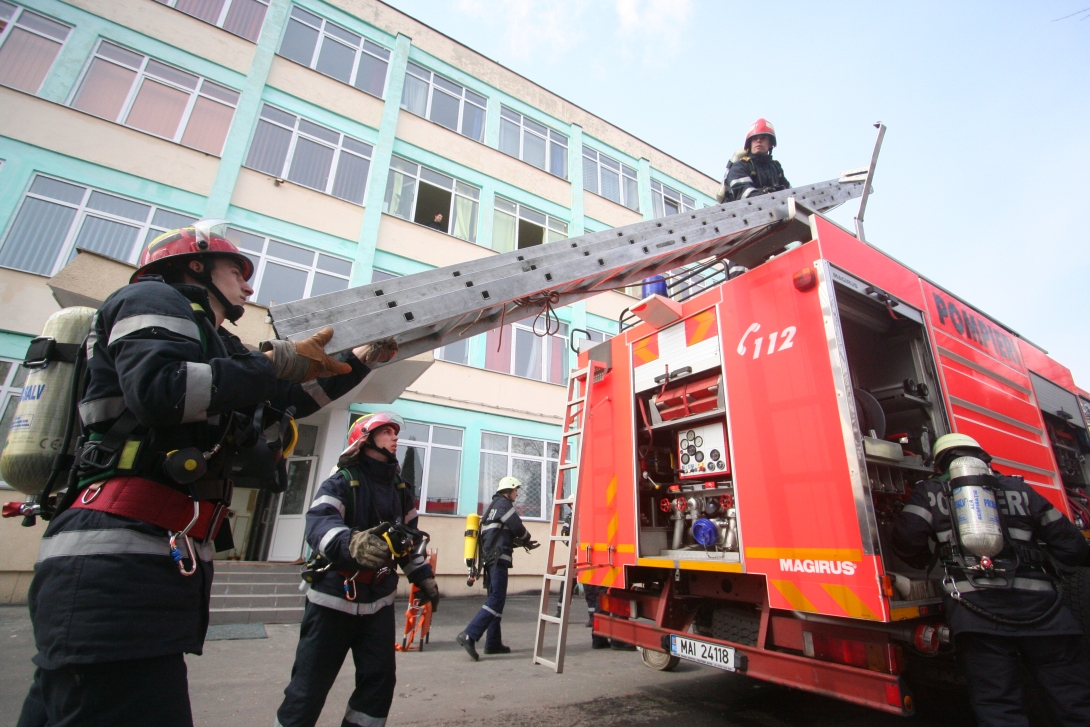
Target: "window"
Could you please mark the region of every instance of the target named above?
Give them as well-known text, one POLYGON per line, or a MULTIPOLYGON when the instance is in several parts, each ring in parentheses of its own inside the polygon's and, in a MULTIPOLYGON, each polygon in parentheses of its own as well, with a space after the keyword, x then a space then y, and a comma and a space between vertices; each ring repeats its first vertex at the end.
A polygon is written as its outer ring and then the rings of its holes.
POLYGON ((221 152, 239 96, 238 92, 103 40, 93 57, 71 102, 71 107, 218 156, 221 152))
POLYGON ((496 196, 495 205, 492 248, 500 252, 508 252, 515 249, 521 249, 559 240, 564 239, 569 235, 567 223, 506 199, 496 196))
POLYGON ((483 515, 486 507, 491 503, 500 479, 506 476, 514 476, 523 484, 514 505, 523 519, 547 519, 555 485, 560 446, 557 442, 482 432, 479 478, 478 514, 483 515))
MULTIPOLYGON (((566 384, 569 372, 567 339, 569 326, 562 322, 556 334, 538 337, 533 327, 537 319, 530 318, 525 321, 506 325, 500 329, 493 329, 486 334, 486 369, 555 384, 566 384)), ((538 328, 543 324, 537 323, 538 328)))
POLYGON ((392 156, 383 212, 421 224, 470 242, 476 242, 478 204, 480 189, 401 158, 392 156))
POLYGON ((653 209, 655 218, 673 215, 694 210, 696 204, 694 199, 652 179, 651 184, 653 209))
POLYGON ((583 145, 583 165, 584 189, 623 205, 635 211, 639 211, 639 199, 637 175, 634 169, 583 145))
POLYGON ((479 142, 483 139, 486 110, 486 98, 410 62, 408 66, 401 103, 401 107, 417 115, 421 116, 479 142))
POLYGON ((573 333, 577 340, 582 339, 587 339, 596 344, 601 343, 613 337, 613 334, 590 328, 589 328, 584 331, 580 330, 573 333))
POLYGON ((443 346, 436 350, 435 357, 440 360, 465 365, 469 365, 469 351, 471 339, 465 339, 443 346))
POLYGON ((73 257, 77 248, 91 251, 126 262, 135 263, 143 246, 163 232, 191 224, 196 218, 86 187, 39 175, 33 179, 0 250, 0 266, 48 276, 53 275, 73 257))
POLYGON ((432 515, 456 515, 460 482, 463 430, 449 427, 406 421, 399 435, 398 460, 401 466, 401 477, 413 486, 420 513, 432 515))
MULTIPOLYGON (((29 371, 21 366, 19 361, 0 358, 0 455, 6 446, 10 429, 14 419, 16 407, 21 397, 23 385, 29 371)), ((0 478, 0 489, 11 489, 6 485, 0 478)))
POLYGON ((155 0, 163 4, 253 42, 257 42, 268 5, 268 0, 155 0))
POLYGON ((260 305, 269 306, 274 302, 279 304, 346 289, 349 283, 352 265, 351 261, 233 228, 228 228, 227 235, 254 264, 255 273, 249 283, 256 289, 252 300, 260 305))
POLYGON ((245 166, 357 204, 363 203, 372 151, 371 145, 265 104, 262 109, 245 166))
POLYGON ((359 89, 381 99, 385 87, 390 51, 347 30, 298 7, 293 7, 279 53, 280 55, 359 89))
POLYGON ((522 160, 563 179, 567 179, 567 151, 568 137, 550 129, 505 107, 501 107, 501 118, 499 150, 522 160))
POLYGON ((399 277, 399 275, 383 270, 377 268, 373 268, 372 273, 371 282, 375 283, 399 277))
POLYGON ((37 93, 68 35, 71 27, 24 8, 0 0, 0 84, 33 94, 37 93))

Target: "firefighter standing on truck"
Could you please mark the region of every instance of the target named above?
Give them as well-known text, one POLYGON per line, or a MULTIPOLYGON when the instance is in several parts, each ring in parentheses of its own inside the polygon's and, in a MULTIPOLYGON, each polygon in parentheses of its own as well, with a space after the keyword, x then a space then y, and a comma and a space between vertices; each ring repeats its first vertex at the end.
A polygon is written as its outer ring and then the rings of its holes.
POLYGON ((415 532, 418 516, 412 486, 400 479, 396 451, 402 418, 393 412, 380 412, 359 418, 350 430, 347 448, 339 459, 337 472, 322 483, 306 516, 306 540, 326 568, 315 572, 307 599, 292 676, 277 714, 277 727, 313 727, 350 648, 356 668, 355 686, 341 724, 380 727, 385 724, 396 685, 394 603, 398 579, 395 563, 434 605, 438 605, 439 591, 420 538, 403 546, 384 529, 391 525, 406 526, 415 532))
POLYGON ((207 627, 213 550, 231 547, 229 527, 220 527, 232 496, 232 476, 237 472, 276 482, 293 425, 290 413, 305 417, 354 388, 369 371, 370 346, 331 359, 323 350, 331 328, 299 343, 276 341, 266 354, 251 352, 221 325, 242 316, 254 265, 220 233, 218 222, 206 221, 156 237, 145 249, 129 284, 108 296, 95 317, 86 345, 88 380, 78 411, 88 440, 77 452, 78 484, 69 488, 43 537, 28 598, 37 650, 35 678, 18 725, 192 725, 184 653, 201 654, 207 627), (269 442, 264 433, 269 421, 280 422, 282 437, 269 442))
POLYGON ((907 564, 928 569, 936 556, 945 567, 945 608, 958 657, 969 682, 971 703, 982 727, 1029 727, 1023 701, 1022 665, 1036 677, 1061 724, 1067 727, 1090 725, 1090 659, 1083 644, 1082 631, 1070 610, 1062 603, 1047 555, 1040 543, 1047 545, 1049 554, 1066 567, 1078 566, 1087 555, 1087 545, 1080 531, 1044 498, 1020 478, 995 474, 987 464, 992 458, 971 438, 962 434, 947 434, 937 440, 932 451, 938 476, 918 483, 894 526, 893 549, 907 564))
POLYGON ((457 635, 456 640, 475 661, 480 660, 474 644, 487 632, 485 655, 510 653, 510 648, 502 643, 501 623, 508 582, 508 570, 513 564, 513 546, 521 546, 531 550, 538 547, 538 542, 532 540, 514 506, 522 483, 516 477, 506 476, 499 481, 494 498, 481 522, 480 533, 480 545, 485 573, 485 585, 488 595, 485 603, 463 632, 457 635))
POLYGON ((776 144, 775 128, 762 117, 752 124, 747 132, 743 149, 736 152, 728 166, 726 176, 718 196, 719 202, 744 199, 757 195, 765 194, 790 188, 790 184, 785 177, 781 164, 772 158, 771 153, 776 144))

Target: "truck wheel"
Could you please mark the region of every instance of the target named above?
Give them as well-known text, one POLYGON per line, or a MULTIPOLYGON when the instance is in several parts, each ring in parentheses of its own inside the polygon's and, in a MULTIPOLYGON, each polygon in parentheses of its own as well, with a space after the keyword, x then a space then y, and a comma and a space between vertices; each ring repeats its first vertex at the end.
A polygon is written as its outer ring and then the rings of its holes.
POLYGON ((1064 585, 1064 602, 1070 609, 1084 632, 1084 641, 1090 651, 1090 568, 1080 566, 1064 585))
POLYGON ((753 608, 747 605, 739 604, 716 605, 712 613, 712 638, 728 641, 747 646, 756 646, 760 627, 760 614, 753 608))
POLYGON ((666 653, 645 648, 642 648, 642 660, 645 666, 655 670, 664 671, 672 671, 680 662, 680 658, 666 653))

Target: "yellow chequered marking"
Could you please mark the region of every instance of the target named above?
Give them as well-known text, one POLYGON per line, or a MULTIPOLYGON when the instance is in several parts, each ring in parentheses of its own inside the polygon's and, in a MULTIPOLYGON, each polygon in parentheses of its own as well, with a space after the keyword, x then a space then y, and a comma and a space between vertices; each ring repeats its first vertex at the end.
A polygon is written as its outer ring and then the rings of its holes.
POLYGON ((612 567, 607 569, 607 571, 601 582, 601 585, 606 586, 612 586, 620 573, 621 569, 612 567))
POLYGON ((746 558, 763 559, 833 560, 844 560, 856 562, 862 562, 862 552, 857 549, 805 548, 781 548, 747 547, 745 550, 746 558))
POLYGON ((615 512, 609 522, 607 529, 607 541, 611 542, 615 540, 617 532, 619 526, 618 521, 618 516, 615 512))
POLYGON ((607 486, 606 495, 606 503, 607 507, 612 506, 616 494, 617 486, 616 476, 614 477, 607 486))
POLYGON ((822 588, 838 603, 848 616, 873 620, 879 620, 878 616, 847 586, 830 584, 821 584, 822 588))
MULTIPOLYGON (((691 570, 721 572, 744 572, 743 565, 739 563, 730 563, 707 561, 687 561, 683 560, 678 562, 678 567, 682 570, 691 570)), ((674 561, 665 559, 649 558, 639 558, 636 563, 640 566, 662 568, 673 570, 675 566, 674 561)))
POLYGON ((818 610, 793 582, 782 580, 774 580, 770 579, 769 581, 781 594, 795 610, 814 612, 818 610))

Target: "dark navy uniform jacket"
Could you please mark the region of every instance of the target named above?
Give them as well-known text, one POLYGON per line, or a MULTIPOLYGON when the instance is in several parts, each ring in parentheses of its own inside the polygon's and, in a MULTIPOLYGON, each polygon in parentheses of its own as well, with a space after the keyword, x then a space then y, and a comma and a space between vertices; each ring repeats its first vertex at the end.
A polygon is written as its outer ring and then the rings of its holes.
MULTIPOLYGON (((418 514, 411 486, 400 480, 396 461, 383 462, 361 454, 358 464, 346 468, 352 479, 347 479, 341 470, 322 483, 306 515, 306 540, 313 550, 321 553, 331 560, 333 565, 307 592, 307 599, 316 604, 355 615, 369 615, 394 602, 398 577, 394 568, 378 582, 367 583, 359 578, 354 581, 354 600, 349 600, 344 587, 345 576, 341 572, 352 574, 361 568, 348 551, 351 532, 366 530, 385 522, 405 524, 417 528, 418 514)), ((407 554, 394 560, 413 584, 434 575, 425 556, 407 554)))
MULTIPOLYGON (((1001 491, 997 500, 1009 540, 1029 550, 1037 549, 1036 543, 1043 543, 1055 559, 1067 566, 1079 565, 1087 555, 1087 544, 1081 532, 1043 497, 1019 477, 998 475, 1001 491)), ((941 479, 933 478, 916 484, 905 507, 894 523, 893 546, 895 553, 910 565, 925 568, 931 563, 938 544, 951 542, 953 536, 950 504, 941 479)), ((1055 600, 1056 592, 1042 565, 1023 562, 1016 574, 1013 588, 975 588, 963 574, 951 568, 950 574, 963 598, 1002 618, 1025 619, 1045 613, 1055 600)), ((1066 606, 1051 619, 1033 626, 1013 626, 996 623, 959 606, 949 593, 945 599, 949 625, 953 633, 978 632, 1012 635, 1078 635, 1083 632, 1066 606)), ((1009 555, 1011 549, 1008 545, 995 559, 1009 555)))
POLYGON ((768 188, 776 191, 789 188, 790 184, 785 178, 781 165, 768 154, 752 155, 748 154, 732 165, 725 181, 726 188, 734 201, 765 193, 768 188))
POLYGON ((512 502, 505 496, 497 493, 489 506, 481 523, 481 551, 488 566, 498 562, 510 567, 513 562, 513 550, 515 545, 529 540, 529 534, 512 502))
MULTIPOLYGON (((352 372, 299 385, 276 379, 269 359, 246 349, 236 336, 213 326, 206 290, 197 286, 175 286, 150 281, 124 286, 108 298, 97 313, 87 345, 89 383, 79 409, 85 427, 103 433, 127 408, 141 422, 136 434, 153 433, 157 448, 207 447, 217 431, 217 416, 266 402, 279 409, 295 404, 298 418, 306 416, 355 387, 370 370, 349 352, 339 357, 352 366, 352 372)), ((66 665, 136 659, 183 652, 201 654, 208 621, 212 547, 195 544, 197 573, 185 578, 169 554, 167 531, 151 524, 88 509, 68 509, 51 521, 44 535, 28 598, 38 652, 33 661, 42 668, 55 669, 66 665)), ((170 485, 170 480, 150 473, 146 476, 170 485)))

